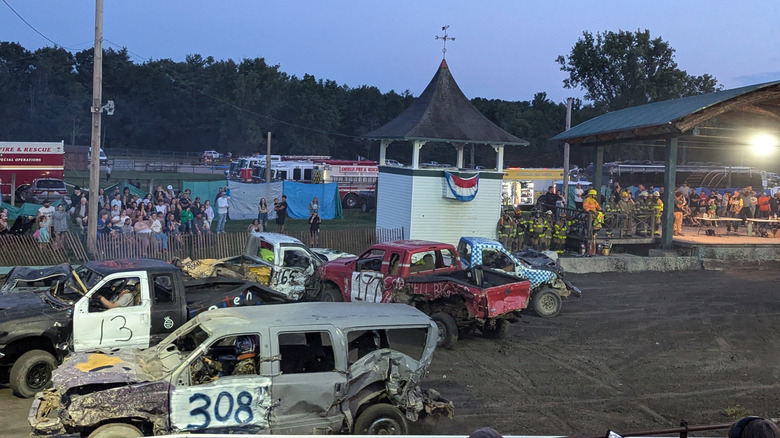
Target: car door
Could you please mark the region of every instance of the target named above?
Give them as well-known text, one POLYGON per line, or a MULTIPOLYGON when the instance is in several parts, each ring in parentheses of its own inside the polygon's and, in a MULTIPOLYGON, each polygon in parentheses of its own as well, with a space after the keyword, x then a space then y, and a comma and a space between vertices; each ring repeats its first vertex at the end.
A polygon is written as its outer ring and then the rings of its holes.
POLYGON ((384 260, 386 251, 381 249, 372 249, 364 253, 356 260, 355 269, 352 273, 350 284, 350 300, 354 302, 383 302, 383 280, 385 275, 384 260))
POLYGON ((272 386, 271 393, 274 405, 270 419, 272 434, 326 434, 339 432, 343 421, 343 414, 337 409, 331 411, 331 407, 343 398, 347 383, 345 357, 345 353, 341 344, 334 345, 334 339, 338 339, 341 334, 328 327, 309 326, 304 329, 293 331, 271 331, 272 354, 280 359, 272 364, 272 386))
POLYGON ((148 277, 146 271, 134 271, 112 274, 105 277, 74 305, 73 322, 73 347, 75 351, 81 351, 102 348, 145 348, 149 346, 150 340, 150 312, 151 304, 149 290, 148 277), (129 306, 106 309, 98 302, 98 295, 102 295, 111 300, 112 285, 137 279, 140 285, 140 292, 129 306))
POLYGON ((270 434, 268 416, 273 403, 270 393, 271 379, 258 373, 261 363, 262 335, 258 333, 245 333, 209 340, 191 354, 175 373, 169 400, 171 429, 175 432, 243 433, 270 434), (241 360, 242 353, 237 350, 245 341, 254 345, 255 356, 241 360), (253 362, 251 366, 240 371, 237 363, 246 360, 253 362))
POLYGON ((275 260, 273 273, 269 285, 272 288, 283 293, 295 301, 304 298, 307 289, 307 285, 314 273, 316 265, 309 252, 302 247, 294 246, 281 246, 279 250, 279 258, 275 260))

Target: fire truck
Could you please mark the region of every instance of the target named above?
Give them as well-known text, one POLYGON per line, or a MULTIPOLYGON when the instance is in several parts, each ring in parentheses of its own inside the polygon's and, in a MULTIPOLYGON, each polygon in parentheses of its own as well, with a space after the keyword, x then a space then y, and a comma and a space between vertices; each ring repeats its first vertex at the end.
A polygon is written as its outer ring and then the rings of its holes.
POLYGON ((370 207, 371 199, 375 200, 378 175, 378 162, 363 160, 324 160, 317 163, 318 167, 312 174, 312 183, 337 183, 342 203, 345 208, 354 208, 364 206, 370 207))
POLYGON ((17 198, 25 191, 29 189, 35 179, 40 178, 51 178, 64 179, 64 142, 0 142, 0 190, 3 196, 9 196, 11 192, 15 190, 17 198))

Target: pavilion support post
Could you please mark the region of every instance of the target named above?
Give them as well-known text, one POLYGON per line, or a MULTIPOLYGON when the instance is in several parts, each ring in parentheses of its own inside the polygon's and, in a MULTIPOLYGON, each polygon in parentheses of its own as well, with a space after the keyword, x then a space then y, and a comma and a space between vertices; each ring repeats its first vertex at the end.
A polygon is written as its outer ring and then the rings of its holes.
POLYGON ((419 169, 419 165, 420 163, 419 158, 419 154, 421 149, 425 143, 424 141, 421 141, 417 140, 419 141, 414 141, 413 147, 412 168, 415 169, 419 169))
MULTIPOLYGON (((604 146, 596 146, 593 151, 594 173, 594 178, 593 187, 601 196, 603 193, 602 189, 603 181, 603 160, 604 146)), ((599 198, 599 202, 601 201, 599 198)))
POLYGON ((499 172, 503 172, 504 150, 504 145, 502 144, 495 144, 497 145, 492 145, 492 146, 497 153, 496 164, 496 170, 499 172))
POLYGON ((456 165, 459 169, 464 167, 464 152, 465 144, 458 144, 453 146, 455 147, 457 152, 456 165))
POLYGON ((673 249, 674 200, 676 188, 675 183, 677 154, 678 150, 678 139, 675 137, 667 140, 665 150, 664 189, 664 194, 663 199, 664 207, 662 217, 662 232, 661 243, 662 249, 667 250, 673 249))
POLYGON ((381 165, 385 165, 386 163, 386 151, 388 147, 391 142, 391 140, 381 140, 380 143, 379 164, 381 165))

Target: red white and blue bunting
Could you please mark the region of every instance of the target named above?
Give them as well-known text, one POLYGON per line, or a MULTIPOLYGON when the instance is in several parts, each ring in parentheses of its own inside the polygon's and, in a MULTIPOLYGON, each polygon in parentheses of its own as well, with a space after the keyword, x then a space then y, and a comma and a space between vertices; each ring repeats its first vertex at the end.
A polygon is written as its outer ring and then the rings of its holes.
POLYGON ((445 178, 449 189, 446 196, 452 198, 465 202, 473 200, 477 196, 479 181, 479 173, 469 178, 462 178, 452 174, 450 172, 444 171, 445 178))

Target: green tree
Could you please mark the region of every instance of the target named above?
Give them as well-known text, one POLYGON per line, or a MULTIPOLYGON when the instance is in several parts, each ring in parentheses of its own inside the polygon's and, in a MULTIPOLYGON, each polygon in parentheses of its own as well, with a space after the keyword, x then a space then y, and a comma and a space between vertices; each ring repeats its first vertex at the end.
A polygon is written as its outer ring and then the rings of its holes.
POLYGON ((635 32, 622 31, 598 33, 594 35, 587 31, 583 32, 583 37, 578 40, 568 55, 559 57, 555 60, 569 77, 563 81, 566 88, 580 88, 586 91, 585 98, 594 102, 597 107, 602 107, 607 112, 651 102, 711 92, 720 89, 715 78, 707 74, 700 76, 692 76, 679 69, 674 59, 674 50, 668 43, 660 38, 651 38, 649 30, 635 32))

